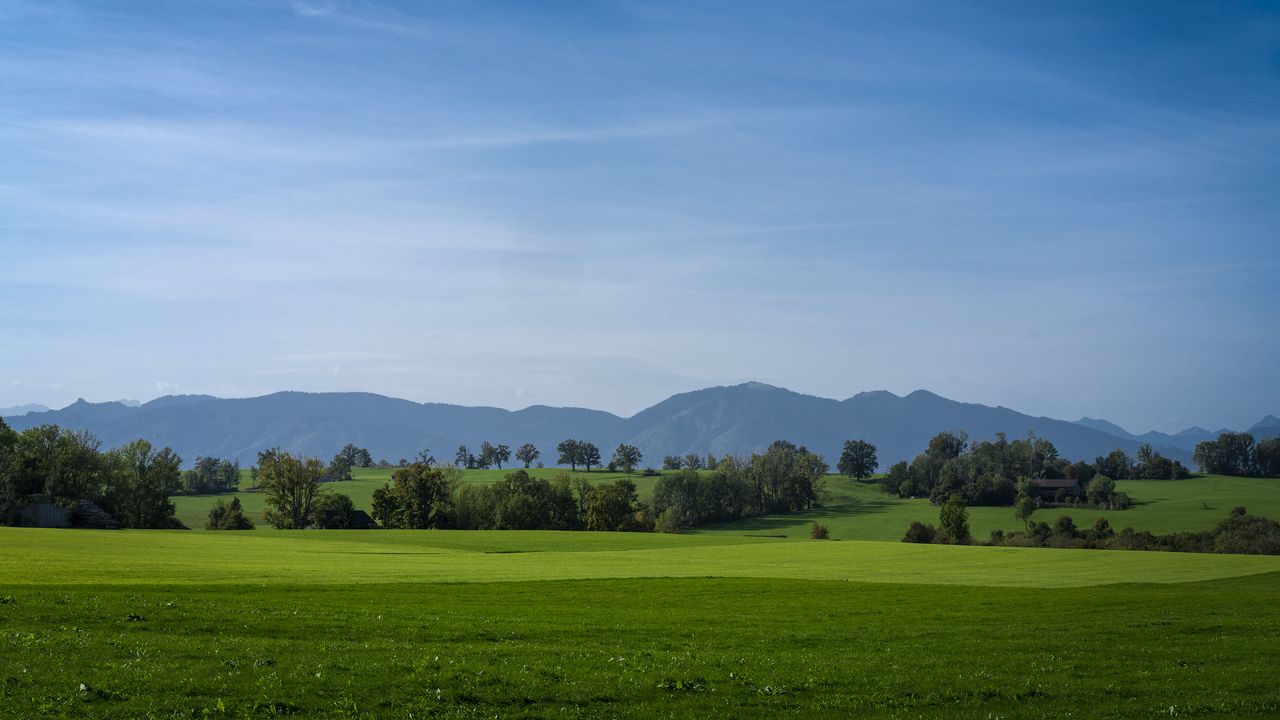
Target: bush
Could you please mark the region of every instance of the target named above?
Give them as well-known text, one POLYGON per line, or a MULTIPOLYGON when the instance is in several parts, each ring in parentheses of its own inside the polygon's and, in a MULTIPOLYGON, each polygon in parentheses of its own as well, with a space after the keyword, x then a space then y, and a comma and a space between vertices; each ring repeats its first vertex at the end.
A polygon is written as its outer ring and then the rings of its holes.
POLYGON ((814 522, 810 530, 810 535, 812 539, 819 540, 823 540, 828 539, 829 535, 828 528, 824 525, 814 522))
POLYGON ((926 544, 933 543, 938 532, 934 526, 925 524, 914 520, 908 529, 901 542, 926 544))
POLYGON ((229 505, 219 499, 210 512, 208 521, 206 525, 206 530, 254 530, 254 524, 244 513, 239 499, 235 496, 229 505))

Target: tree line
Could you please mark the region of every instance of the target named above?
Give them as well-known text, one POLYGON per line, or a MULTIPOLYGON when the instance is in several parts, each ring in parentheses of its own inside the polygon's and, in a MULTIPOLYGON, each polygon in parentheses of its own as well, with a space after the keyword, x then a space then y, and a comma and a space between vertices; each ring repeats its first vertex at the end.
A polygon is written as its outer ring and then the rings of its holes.
POLYGON ((171 528, 182 526, 174 517, 175 508, 169 497, 182 488, 182 458, 168 448, 158 449, 143 439, 117 448, 102 450, 100 441, 89 433, 71 431, 52 425, 43 425, 16 432, 0 419, 0 525, 18 525, 22 509, 41 502, 48 502, 74 510, 82 500, 90 501, 112 516, 122 528, 171 528))
POLYGON ((1198 443, 1194 449, 1193 461, 1206 473, 1240 476, 1267 477, 1280 477, 1280 436, 1257 443, 1250 433, 1225 432, 1221 434, 1214 440, 1198 443))
POLYGON ((887 491, 901 497, 927 497, 934 505, 944 505, 954 496, 966 505, 1004 506, 1017 504, 1024 498, 1034 497, 1035 501, 1113 509, 1128 506, 1129 498, 1115 490, 1115 479, 1184 479, 1191 474, 1181 462, 1164 457, 1149 444, 1141 445, 1135 460, 1119 448, 1091 463, 1064 459, 1051 441, 1034 435, 1010 441, 1004 433, 997 433, 993 440, 970 442, 965 432, 942 432, 931 439, 926 449, 909 462, 899 462, 889 467, 881 482, 887 491), (1039 489, 1046 486, 1057 487, 1048 497, 1039 489))
MULTIPOLYGON (((1068 514, 1061 515, 1051 524, 1019 517, 1026 522, 1026 530, 1006 533, 999 529, 992 531, 989 540, 978 544, 995 546, 1121 550, 1138 550, 1213 553, 1280 555, 1280 522, 1263 516, 1249 515, 1244 507, 1236 507, 1213 530, 1196 532, 1184 531, 1161 535, 1126 527, 1119 531, 1114 530, 1107 518, 1098 518, 1091 528, 1079 528, 1068 514)), ((941 507, 938 527, 917 521, 912 523, 901 541, 910 543, 972 544, 967 511, 959 497, 952 497, 941 507)))

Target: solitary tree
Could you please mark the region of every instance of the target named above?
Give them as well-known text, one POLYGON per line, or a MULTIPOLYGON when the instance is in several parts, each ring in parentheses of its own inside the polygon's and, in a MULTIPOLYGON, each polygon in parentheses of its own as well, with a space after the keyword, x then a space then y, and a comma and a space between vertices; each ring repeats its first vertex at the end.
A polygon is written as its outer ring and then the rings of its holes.
POLYGON ((970 532, 968 522, 968 514, 963 501, 958 494, 950 497, 940 510, 940 529, 950 544, 967 544, 970 540, 970 532))
POLYGON ((1036 508, 1036 504, 1034 500, 1027 495, 1020 495, 1014 506, 1016 519, 1023 521, 1025 526, 1029 529, 1029 520, 1036 508))
POLYGON ((668 455, 663 458, 663 470, 678 470, 682 469, 684 460, 680 456, 668 455))
POLYGON ((462 468, 471 468, 474 463, 474 457, 470 454, 466 445, 460 445, 455 456, 455 466, 462 468))
POLYGON ((525 443, 517 449, 515 455, 517 459, 523 463, 525 468, 529 468, 531 464, 537 460, 540 455, 540 451, 532 443, 525 443))
POLYGON ((840 473, 860 481, 871 476, 876 469, 878 464, 876 447, 870 443, 860 439, 846 441, 837 468, 840 473))
POLYGON ((642 458, 642 454, 638 447, 624 443, 619 445, 614 454, 611 462, 615 465, 621 467, 626 473, 630 474, 635 466, 641 462, 642 458))
POLYGON ((685 455, 682 461, 682 467, 689 469, 698 470, 703 468, 703 459, 701 455, 696 453, 690 453, 685 455))

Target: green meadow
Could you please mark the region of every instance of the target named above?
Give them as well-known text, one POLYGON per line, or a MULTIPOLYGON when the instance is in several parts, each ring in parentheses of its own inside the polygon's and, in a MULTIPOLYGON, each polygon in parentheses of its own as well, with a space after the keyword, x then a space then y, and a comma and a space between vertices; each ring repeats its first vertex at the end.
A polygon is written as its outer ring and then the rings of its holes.
POLYGON ((1274 717, 1280 710, 1280 691, 1273 674, 1280 634, 1280 557, 903 545, 878 542, 791 541, 737 536, 475 531, 305 531, 270 533, 0 529, 0 717, 114 718, 727 717, 1024 718, 1274 717))
MULTIPOLYGON (((925 501, 890 498, 874 486, 831 476, 824 508, 799 515, 759 518, 679 535, 516 531, 103 531, 0 528, 0 718, 775 718, 1268 718, 1280 716, 1280 688, 1273 676, 1280 649, 1280 557, 904 544, 896 541, 911 520, 937 521, 937 510, 925 501), (808 540, 810 523, 827 523, 834 541, 808 540)), ((1138 505, 1122 512, 1071 511, 1080 526, 1103 514, 1114 524, 1161 532, 1212 527, 1236 504, 1259 514, 1280 516, 1276 482, 1211 476, 1173 482, 1124 481, 1138 505)), ((370 469, 326 488, 350 494, 362 508, 391 471, 370 469)), ((969 508, 975 535, 1018 526, 1009 508, 969 508)), ((175 498, 184 522, 198 528, 216 496, 175 498)), ((240 492, 247 510, 260 514, 262 495, 240 492)), ((501 471, 466 473, 465 482, 492 482, 501 471)), ((647 496, 655 479, 632 476, 647 496)), ((595 483, 615 477, 591 472, 595 483)))

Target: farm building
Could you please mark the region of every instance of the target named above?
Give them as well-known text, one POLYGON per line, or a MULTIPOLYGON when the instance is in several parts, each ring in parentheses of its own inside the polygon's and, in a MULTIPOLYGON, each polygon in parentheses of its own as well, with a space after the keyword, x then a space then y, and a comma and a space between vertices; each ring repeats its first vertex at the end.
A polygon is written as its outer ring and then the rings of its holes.
POLYGON ((23 527, 52 528, 71 528, 71 510, 47 501, 27 505, 19 511, 19 525, 23 527))
POLYGON ((1080 496, 1080 486, 1076 480, 1064 478, 1042 478, 1040 479, 1031 479, 1030 484, 1041 498, 1052 498, 1061 493, 1072 496, 1080 496))
POLYGON ((93 502, 81 499, 74 508, 67 508, 46 500, 33 503, 19 510, 20 525, 26 527, 51 528, 119 529, 117 521, 93 502))

